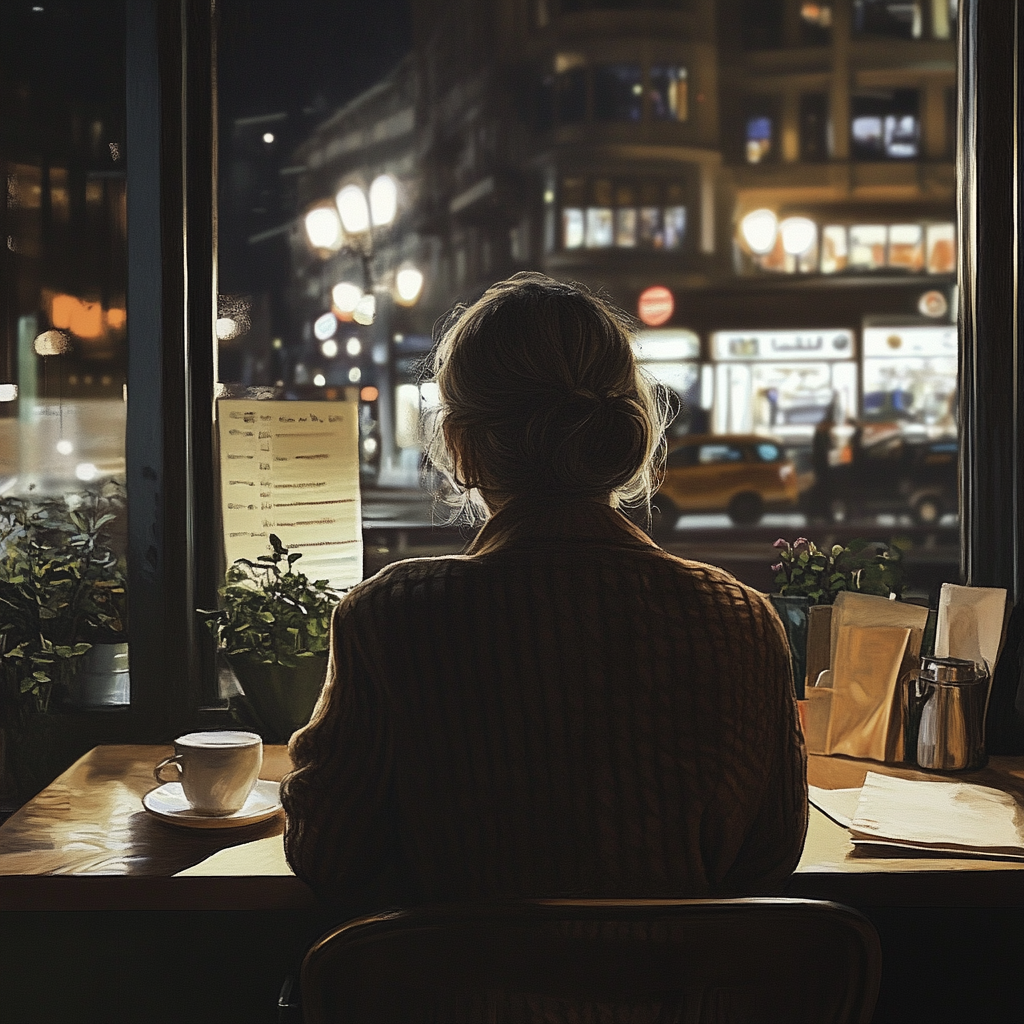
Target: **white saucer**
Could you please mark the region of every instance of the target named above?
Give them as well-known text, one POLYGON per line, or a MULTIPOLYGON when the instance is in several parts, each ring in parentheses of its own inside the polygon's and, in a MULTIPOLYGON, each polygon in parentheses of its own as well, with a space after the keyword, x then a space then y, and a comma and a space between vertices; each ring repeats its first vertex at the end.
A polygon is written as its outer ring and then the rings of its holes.
POLYGON ((259 823, 275 815, 282 807, 279 792, 279 782, 259 779, 242 808, 232 814, 220 816, 199 815, 192 811, 185 797, 180 783, 167 783, 146 793, 142 800, 143 807, 148 812, 163 821, 184 827, 211 829, 238 827, 259 823))

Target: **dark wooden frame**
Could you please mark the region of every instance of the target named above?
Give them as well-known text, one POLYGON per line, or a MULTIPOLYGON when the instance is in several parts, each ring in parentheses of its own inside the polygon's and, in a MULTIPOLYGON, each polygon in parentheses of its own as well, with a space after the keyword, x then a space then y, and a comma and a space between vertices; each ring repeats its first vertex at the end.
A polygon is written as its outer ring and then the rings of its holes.
POLYGON ((128 551, 132 709, 141 735, 165 736, 191 723, 199 706, 212 697, 212 672, 195 615, 196 606, 210 606, 216 581, 201 569, 214 565, 215 539, 205 527, 212 521, 214 468, 212 462, 213 332, 216 313, 215 253, 216 221, 214 6, 210 0, 127 0, 127 141, 133 166, 128 185, 128 259, 129 353, 126 458, 130 502, 128 551))
POLYGON ((1006 587, 1012 607, 1003 654, 996 669, 987 725, 990 749, 999 753, 1024 752, 1024 691, 1020 656, 1024 630, 1024 403, 1024 349, 1019 321, 1020 143, 1019 76, 1020 0, 1002 3, 961 0, 959 34, 959 135, 957 153, 961 357, 960 368, 961 487, 960 512, 963 578, 968 585, 1006 587))

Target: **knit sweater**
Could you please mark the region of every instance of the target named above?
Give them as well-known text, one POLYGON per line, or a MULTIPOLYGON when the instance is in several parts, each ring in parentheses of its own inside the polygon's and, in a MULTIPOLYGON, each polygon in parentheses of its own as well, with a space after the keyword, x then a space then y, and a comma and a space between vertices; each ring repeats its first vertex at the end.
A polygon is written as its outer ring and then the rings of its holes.
POLYGON ((765 598, 718 568, 677 558, 661 549, 617 511, 595 502, 523 503, 510 503, 487 522, 465 554, 396 562, 349 592, 335 612, 326 684, 310 723, 290 740, 295 769, 283 782, 286 854, 293 870, 324 898, 356 912, 389 905, 493 897, 695 897, 777 891, 799 861, 807 823, 806 756, 798 724, 789 653, 781 622, 765 598))

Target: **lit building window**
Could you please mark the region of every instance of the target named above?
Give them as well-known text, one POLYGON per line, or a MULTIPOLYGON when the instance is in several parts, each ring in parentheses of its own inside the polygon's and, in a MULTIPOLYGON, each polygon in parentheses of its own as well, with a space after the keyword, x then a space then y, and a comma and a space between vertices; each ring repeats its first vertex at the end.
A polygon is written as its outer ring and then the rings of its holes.
POLYGON ((886 36, 907 39, 920 39, 923 33, 923 0, 854 0, 854 33, 886 36))
POLYGON ((956 268, 956 249, 955 228, 952 223, 929 224, 926 228, 926 265, 929 273, 953 273, 956 268))
POLYGON ((773 123, 770 117, 761 114, 748 117, 746 124, 746 147, 745 152, 747 164, 757 164, 763 162, 772 152, 773 123))
POLYGON ((637 243, 637 210, 633 207, 622 207, 615 210, 615 245, 619 247, 634 247, 637 243))
POLYGON ((822 244, 821 269, 822 273, 836 273, 845 269, 848 262, 847 228, 842 225, 826 225, 822 233, 822 244))
POLYGON ((586 212, 586 227, 585 244, 587 248, 601 248, 610 247, 613 243, 613 217, 612 210, 607 207, 589 207, 586 212))
POLYGON ((627 121, 637 122, 641 120, 643 91, 642 82, 642 72, 639 64, 611 64, 594 67, 594 117, 598 120, 627 121))
POLYGON ((583 210, 578 208, 564 208, 562 212, 563 226, 563 244, 566 249, 573 249, 581 247, 584 241, 584 217, 583 210))
POLYGON ((884 225, 853 225, 849 232, 850 244, 849 267, 862 270, 872 270, 882 268, 886 265, 886 255, 888 236, 888 228, 884 225))
POLYGON ((894 90, 851 96, 851 154, 855 160, 917 159, 919 152, 920 126, 918 112, 919 98, 917 90, 894 90))
POLYGON ((664 208, 663 230, 664 234, 664 248, 669 250, 682 248, 685 237, 687 208, 681 206, 673 206, 664 208))
POLYGON ((925 264, 923 238, 924 232, 919 224, 894 224, 889 227, 889 241, 888 266, 901 268, 918 273, 923 269, 925 264))
POLYGON ((651 115, 655 120, 688 121, 689 111, 688 73, 686 68, 678 65, 653 65, 650 70, 650 83, 651 115))

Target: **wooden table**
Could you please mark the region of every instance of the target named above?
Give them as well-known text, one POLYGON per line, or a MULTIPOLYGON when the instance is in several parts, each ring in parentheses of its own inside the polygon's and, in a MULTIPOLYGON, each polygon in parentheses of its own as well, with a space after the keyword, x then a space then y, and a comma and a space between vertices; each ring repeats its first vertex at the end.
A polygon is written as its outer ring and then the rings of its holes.
MULTIPOLYGON (((159 910, 299 910, 316 908, 312 892, 289 871, 282 854, 283 814, 252 827, 223 830, 184 829, 155 820, 142 809, 141 798, 153 786, 152 767, 173 750, 168 746, 125 745, 96 747, 0 827, 0 909, 159 910)), ((832 899, 858 906, 1024 907, 1024 863, 961 858, 857 856, 845 831, 813 808, 805 851, 787 892, 792 895, 832 899)), ((834 789, 860 786, 868 770, 919 780, 938 777, 931 773, 842 758, 811 755, 808 779, 816 786, 834 789)), ((944 776, 1009 790, 1024 804, 1024 758, 996 758, 982 771, 944 776)), ((262 777, 279 781, 290 766, 284 746, 266 746, 262 777)))

